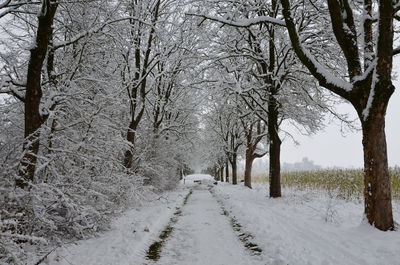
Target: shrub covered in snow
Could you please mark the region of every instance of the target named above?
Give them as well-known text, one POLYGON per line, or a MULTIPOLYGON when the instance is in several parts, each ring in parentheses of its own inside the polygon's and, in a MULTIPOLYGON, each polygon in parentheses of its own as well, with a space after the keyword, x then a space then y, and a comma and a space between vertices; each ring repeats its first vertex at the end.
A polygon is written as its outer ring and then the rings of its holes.
MULTIPOLYGON (((151 135, 145 126, 139 135, 135 149, 135 159, 134 166, 128 169, 123 166, 123 154, 127 147, 124 137, 125 127, 121 124, 110 122, 110 118, 116 110, 107 102, 102 103, 101 112, 97 109, 101 104, 86 106, 84 100, 79 105, 79 98, 65 104, 57 113, 53 113, 48 122, 41 130, 41 148, 39 152, 35 180, 26 191, 15 187, 22 146, 22 130, 13 124, 21 121, 21 113, 18 108, 13 112, 7 112, 1 119, 0 132, 0 261, 7 264, 24 264, 27 259, 35 261, 59 244, 85 237, 97 231, 107 229, 111 217, 127 207, 140 203, 147 194, 174 188, 180 179, 181 168, 185 163, 184 154, 187 149, 174 135, 151 135)), ((1 105, 10 109, 15 102, 1 105)))

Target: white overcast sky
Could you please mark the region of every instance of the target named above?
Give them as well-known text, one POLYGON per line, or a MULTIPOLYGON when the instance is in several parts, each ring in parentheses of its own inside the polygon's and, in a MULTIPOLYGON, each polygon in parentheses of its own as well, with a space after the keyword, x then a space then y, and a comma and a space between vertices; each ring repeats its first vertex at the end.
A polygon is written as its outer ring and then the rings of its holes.
MULTIPOLYGON (((296 147, 291 140, 283 141, 282 150, 282 156, 281 161, 291 163, 301 161, 302 157, 307 157, 315 162, 315 164, 325 167, 354 167, 359 168, 363 166, 362 140, 361 132, 355 132, 353 133, 347 132, 344 138, 340 130, 340 124, 332 124, 327 126, 324 130, 311 137, 296 135, 296 139, 301 143, 296 147)), ((390 166, 400 165, 400 79, 393 82, 397 88, 389 103, 386 119, 386 135, 388 150, 388 161, 390 166)), ((351 113, 352 117, 356 117, 356 113, 349 104, 345 104, 337 109, 342 113, 351 113)), ((393 71, 400 73, 400 57, 395 57, 393 71)))

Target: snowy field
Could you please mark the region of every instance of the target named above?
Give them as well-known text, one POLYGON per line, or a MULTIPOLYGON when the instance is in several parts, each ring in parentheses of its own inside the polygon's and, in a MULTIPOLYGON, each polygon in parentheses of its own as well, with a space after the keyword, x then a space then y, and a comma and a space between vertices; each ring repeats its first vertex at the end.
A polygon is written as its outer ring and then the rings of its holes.
MULTIPOLYGON (((255 236, 255 241, 263 250, 265 264, 282 265, 286 264, 301 265, 328 265, 343 264, 348 265, 359 264, 383 265, 394 264, 400 264, 400 232, 382 232, 363 223, 362 219, 363 205, 332 198, 321 192, 303 192, 284 189, 282 198, 276 199, 268 199, 266 186, 257 185, 251 190, 244 187, 225 184, 214 188, 218 199, 230 213, 235 216, 244 229, 255 236)), ((397 202, 394 202, 395 220, 399 220, 399 210, 397 202)))
MULTIPOLYGON (((393 265, 400 264, 400 232, 383 232, 372 228, 362 222, 362 205, 333 198, 319 192, 303 192, 292 190, 284 190, 284 197, 277 199, 268 199, 265 185, 257 185, 251 190, 240 185, 234 186, 223 182, 213 186, 209 175, 193 175, 186 178, 185 184, 181 183, 177 190, 166 194, 158 200, 149 203, 140 208, 128 211, 114 222, 111 230, 91 239, 78 242, 55 251, 46 262, 55 265, 133 265, 152 264, 169 265, 178 264, 187 265, 191 264, 224 265, 266 264, 277 265, 329 265, 340 264, 349 265, 356 264, 393 265), (148 256, 149 247, 159 239, 159 234, 170 224, 171 228, 159 250, 159 258, 150 260, 148 256), (243 235, 259 248, 260 252, 251 251, 247 241, 243 241, 243 235), (192 182, 201 179, 202 184, 192 182)), ((399 207, 395 204, 395 219, 399 220, 399 207)))

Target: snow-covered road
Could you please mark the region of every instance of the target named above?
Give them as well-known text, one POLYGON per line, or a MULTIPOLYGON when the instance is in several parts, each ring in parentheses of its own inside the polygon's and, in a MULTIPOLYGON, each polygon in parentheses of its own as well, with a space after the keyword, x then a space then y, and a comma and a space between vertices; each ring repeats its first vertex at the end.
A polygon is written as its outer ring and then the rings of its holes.
POLYGON ((166 200, 157 200, 144 205, 139 208, 128 211, 122 216, 114 221, 111 230, 102 233, 97 237, 77 242, 58 249, 51 255, 47 263, 53 265, 177 265, 219 265, 266 264, 261 261, 262 257, 253 254, 238 237, 238 231, 234 231, 230 217, 226 215, 210 191, 210 184, 213 182, 208 175, 196 175, 193 179, 187 178, 186 184, 182 185, 175 191, 166 193, 162 197, 166 200), (157 260, 149 259, 149 249, 160 241, 164 241, 157 248, 157 260), (198 178, 202 179, 203 185, 192 182, 198 178), (167 230, 172 228, 172 232, 167 233, 160 237, 167 230))
POLYGON ((185 265, 191 264, 202 265, 207 264, 220 265, 227 264, 231 265, 254 264, 263 264, 244 247, 242 242, 238 238, 233 229, 227 216, 224 215, 222 210, 207 188, 203 184, 193 188, 193 193, 189 198, 187 203, 182 209, 182 214, 175 225, 173 231, 161 253, 161 259, 155 264, 168 265, 176 265, 180 264, 185 265))
MULTIPOLYGON (((266 195, 266 188, 264 184, 254 185, 252 190, 239 185, 220 183, 214 187, 210 176, 192 175, 174 191, 165 192, 159 199, 150 201, 139 207, 128 211, 113 222, 111 230, 101 233, 96 237, 64 246, 53 253, 47 263, 53 265, 236 265, 368 265, 400 265, 400 231, 383 232, 361 223, 362 211, 362 204, 328 196, 322 191, 302 191, 285 189, 283 198, 269 199, 266 195), (150 249, 157 250, 155 257, 150 255, 150 249), (202 177, 202 184, 193 183, 202 177)), ((400 220, 400 211, 398 201, 394 201, 394 212, 396 220, 400 220)))

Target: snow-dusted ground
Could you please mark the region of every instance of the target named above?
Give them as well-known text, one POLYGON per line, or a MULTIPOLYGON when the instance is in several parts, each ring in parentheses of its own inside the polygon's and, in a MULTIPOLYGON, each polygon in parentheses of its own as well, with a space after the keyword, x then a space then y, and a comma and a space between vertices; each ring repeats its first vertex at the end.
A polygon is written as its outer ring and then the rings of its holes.
POLYGON ((61 249, 57 249, 50 257, 47 263, 57 265, 130 265, 143 264, 145 260, 146 251, 166 225, 176 209, 182 205, 184 198, 189 193, 189 188, 185 187, 179 187, 176 191, 163 194, 160 199, 145 203, 141 207, 127 211, 124 215, 115 220, 112 224, 111 230, 91 239, 79 241, 71 245, 67 245, 61 249))
POLYGON ((174 226, 174 230, 161 253, 161 259, 155 264, 166 265, 205 265, 210 264, 218 265, 227 264, 231 265, 266 264, 257 260, 258 257, 251 256, 237 237, 230 223, 228 218, 224 215, 222 210, 208 189, 203 185, 193 188, 193 193, 189 198, 187 204, 182 210, 182 215, 174 226))
MULTIPOLYGON (((383 232, 373 228, 367 224, 363 224, 362 219, 363 205, 329 197, 322 192, 313 191, 309 192, 289 190, 284 190, 283 198, 271 199, 267 197, 267 187, 258 185, 252 190, 246 188, 241 185, 235 186, 227 184, 215 186, 215 195, 224 206, 242 225, 244 230, 255 236, 253 240, 262 248, 265 264, 281 265, 285 264, 296 265, 351 265, 355 264, 364 265, 400 265, 400 231, 390 232, 383 232)), ((396 201, 395 206, 395 219, 399 221, 399 209, 396 201)))
MULTIPOLYGON (((177 191, 166 193, 164 199, 150 202, 137 209, 128 211, 114 222, 111 230, 91 239, 78 242, 58 250, 52 255, 46 264, 63 265, 151 265, 155 264, 164 265, 242 265, 260 264, 277 265, 351 265, 356 264, 369 265, 400 265, 400 232, 381 232, 361 222, 362 205, 329 197, 322 192, 285 190, 283 198, 275 199, 268 198, 266 185, 255 185, 252 190, 239 185, 235 186, 223 182, 215 186, 207 175, 187 176, 185 184, 181 184, 177 191), (158 236, 169 223, 178 206, 181 214, 175 216, 176 222, 172 223, 173 230, 162 246, 159 261, 146 260, 146 253, 152 243, 159 240, 158 236), (239 239, 238 234, 252 235, 251 242, 256 243, 262 250, 261 255, 254 256, 239 239), (234 231, 230 218, 235 219, 241 226, 241 232, 234 231), (184 197, 192 190, 185 205, 183 205, 184 197), (200 179, 206 184, 191 183, 200 179), (222 208, 230 214, 224 215, 222 208)), ((397 201, 394 205, 396 221, 400 216, 397 201)))

